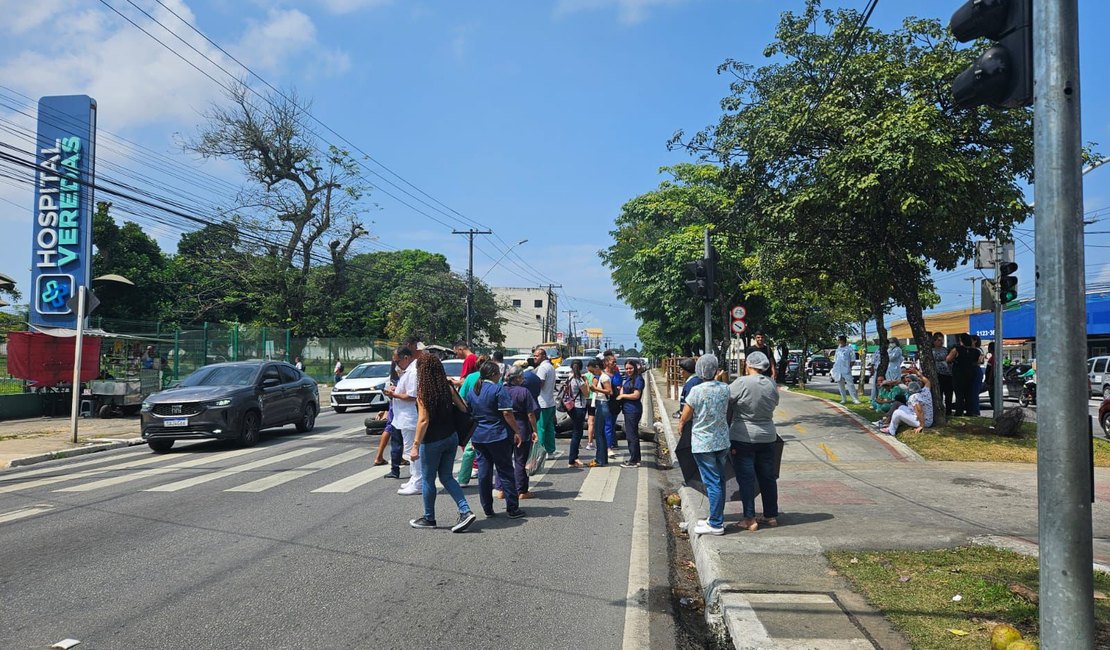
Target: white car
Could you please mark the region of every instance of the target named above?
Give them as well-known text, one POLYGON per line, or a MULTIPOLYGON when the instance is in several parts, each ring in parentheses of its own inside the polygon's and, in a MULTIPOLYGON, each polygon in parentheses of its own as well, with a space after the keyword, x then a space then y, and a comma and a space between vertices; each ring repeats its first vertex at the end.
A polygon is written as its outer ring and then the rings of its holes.
POLYGON ((445 373, 449 380, 454 381, 461 379, 461 373, 463 364, 463 360, 455 359, 449 359, 442 362, 445 373))
POLYGON ((561 387, 570 377, 572 373, 571 364, 576 359, 582 361, 582 371, 584 375, 587 371, 586 367, 589 361, 596 357, 578 356, 565 358, 561 365, 556 368, 556 387, 561 387))
POLYGON ((864 372, 864 382, 869 381, 871 376, 872 368, 870 364, 867 365, 865 371, 863 364, 859 361, 853 361, 850 372, 854 383, 859 381, 861 372, 864 372))
POLYGON ((357 366, 332 388, 330 400, 331 406, 335 412, 342 413, 351 407, 368 407, 375 410, 388 408, 388 401, 382 391, 389 380, 390 362, 366 362, 357 366))

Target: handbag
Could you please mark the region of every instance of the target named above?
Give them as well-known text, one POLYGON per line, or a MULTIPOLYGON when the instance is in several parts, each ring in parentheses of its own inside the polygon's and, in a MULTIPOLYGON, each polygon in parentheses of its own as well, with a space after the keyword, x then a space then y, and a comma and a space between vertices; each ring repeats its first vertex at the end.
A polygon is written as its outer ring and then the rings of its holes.
POLYGON ((465 447, 469 442, 477 423, 468 409, 461 409, 456 405, 454 405, 452 414, 454 427, 459 439, 459 447, 465 447))
POLYGON ((573 380, 568 380, 564 386, 560 401, 557 405, 557 410, 568 413, 574 409, 576 400, 571 391, 571 384, 573 380))

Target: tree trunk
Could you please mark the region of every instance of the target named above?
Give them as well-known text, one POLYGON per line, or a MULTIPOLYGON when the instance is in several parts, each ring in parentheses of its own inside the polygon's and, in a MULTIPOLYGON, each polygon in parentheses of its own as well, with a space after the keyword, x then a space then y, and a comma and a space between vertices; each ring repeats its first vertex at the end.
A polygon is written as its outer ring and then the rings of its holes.
POLYGON ((875 302, 872 309, 877 331, 877 343, 879 355, 879 363, 873 371, 875 377, 885 377, 887 369, 889 365, 889 355, 887 351, 888 342, 887 331, 884 320, 884 311, 882 303, 875 302))
POLYGON ((902 297, 902 302, 906 309, 906 320, 911 329, 918 351, 918 358, 924 374, 930 383, 933 402, 934 423, 933 427, 945 426, 946 418, 943 396, 940 390, 935 364, 932 353, 932 343, 926 328, 920 299, 916 292, 902 297))

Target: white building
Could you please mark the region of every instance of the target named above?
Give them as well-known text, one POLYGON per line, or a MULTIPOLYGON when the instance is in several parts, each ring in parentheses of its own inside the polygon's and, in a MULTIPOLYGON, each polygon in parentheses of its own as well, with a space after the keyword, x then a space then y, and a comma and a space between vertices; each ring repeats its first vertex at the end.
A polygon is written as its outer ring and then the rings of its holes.
POLYGON ((535 288, 494 287, 492 290, 500 307, 499 314, 506 321, 501 325, 505 336, 504 346, 506 350, 529 351, 538 344, 555 340, 557 328, 557 298, 553 290, 547 287, 535 288))

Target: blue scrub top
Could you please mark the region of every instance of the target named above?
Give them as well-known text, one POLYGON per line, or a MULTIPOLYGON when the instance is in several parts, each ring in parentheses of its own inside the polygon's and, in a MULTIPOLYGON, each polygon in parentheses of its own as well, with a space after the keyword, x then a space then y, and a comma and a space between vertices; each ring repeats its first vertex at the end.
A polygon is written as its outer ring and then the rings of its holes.
POLYGON ((481 387, 481 393, 476 392, 477 386, 467 394, 466 399, 476 424, 472 437, 472 442, 480 444, 498 442, 509 438, 510 431, 501 414, 506 411, 512 412, 513 408, 511 398, 506 388, 502 385, 487 381, 479 383, 481 387))

